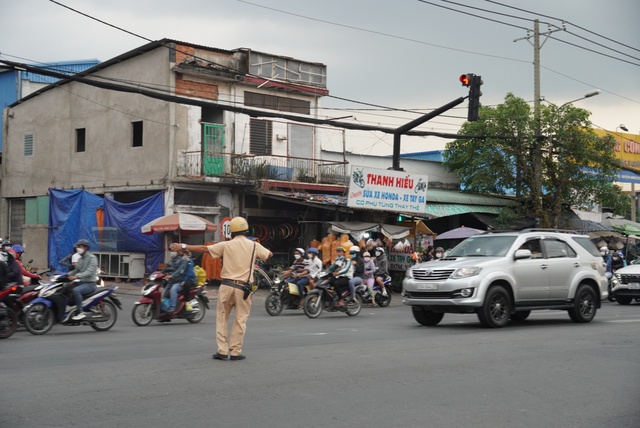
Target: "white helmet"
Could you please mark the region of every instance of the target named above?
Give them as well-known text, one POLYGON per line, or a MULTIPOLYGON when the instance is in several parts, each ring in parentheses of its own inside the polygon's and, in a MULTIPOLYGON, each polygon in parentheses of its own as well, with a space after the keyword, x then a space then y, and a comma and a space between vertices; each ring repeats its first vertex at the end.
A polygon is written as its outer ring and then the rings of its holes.
POLYGON ((609 250, 607 246, 603 246, 598 250, 602 253, 607 254, 609 253, 609 250))

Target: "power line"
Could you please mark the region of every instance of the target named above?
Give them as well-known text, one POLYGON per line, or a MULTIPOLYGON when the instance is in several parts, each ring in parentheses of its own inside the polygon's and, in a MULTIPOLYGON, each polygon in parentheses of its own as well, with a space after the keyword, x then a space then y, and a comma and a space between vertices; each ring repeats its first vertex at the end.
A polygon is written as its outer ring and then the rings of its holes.
MULTIPOLYGON (((420 2, 464 14, 502 24, 518 28, 523 29, 529 32, 532 30, 518 26, 501 21, 492 19, 479 15, 440 5, 424 0, 417 0, 420 2)), ((448 0, 440 0, 440 1, 485 12, 513 18, 531 21, 531 19, 516 16, 467 5, 448 0)), ((640 65, 632 62, 609 55, 569 42, 567 42, 557 38, 549 36, 549 38, 585 50, 623 62, 638 66, 640 65)), ((621 54, 629 56, 634 59, 640 59, 608 47, 571 32, 568 33, 584 40, 597 45, 621 54)), ((551 26, 558 27, 548 22, 540 22, 551 26)))
POLYGON ((494 55, 444 46, 406 37, 396 35, 379 31, 348 25, 294 13, 266 6, 254 3, 244 0, 235 0, 252 6, 261 8, 292 16, 323 23, 336 26, 379 35, 420 44, 458 52, 495 58, 510 61, 528 63, 528 61, 494 55))
MULTIPOLYGON (((466 12, 445 6, 434 3, 429 1, 423 0, 418 0, 419 2, 427 4, 449 10, 459 13, 490 21, 493 22, 512 27, 525 30, 526 31, 531 31, 531 29, 502 21, 497 20, 485 17, 468 12, 466 12)), ((466 6, 469 7, 471 6, 466 6)))
POLYGON ((636 48, 602 35, 587 29, 569 21, 543 14, 526 10, 524 9, 509 5, 492 0, 485 0, 485 1, 505 7, 521 11, 527 13, 547 18, 564 22, 584 31, 602 38, 612 42, 636 51, 640 52, 640 49, 636 48))

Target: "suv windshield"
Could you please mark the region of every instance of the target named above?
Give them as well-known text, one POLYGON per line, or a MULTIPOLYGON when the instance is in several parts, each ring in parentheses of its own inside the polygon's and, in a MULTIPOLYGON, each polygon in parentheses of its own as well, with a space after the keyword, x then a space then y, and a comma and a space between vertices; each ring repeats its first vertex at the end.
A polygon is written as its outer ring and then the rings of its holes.
POLYGON ((486 236, 476 236, 468 238, 447 253, 446 257, 504 257, 511 247, 517 236, 506 236, 488 235, 486 236))

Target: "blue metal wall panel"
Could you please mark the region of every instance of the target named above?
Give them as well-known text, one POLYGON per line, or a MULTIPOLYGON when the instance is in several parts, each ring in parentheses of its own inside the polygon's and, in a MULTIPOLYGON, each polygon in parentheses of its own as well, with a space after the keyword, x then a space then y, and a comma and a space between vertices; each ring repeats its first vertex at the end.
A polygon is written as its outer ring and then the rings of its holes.
MULTIPOLYGON (((75 74, 99 64, 100 62, 96 59, 92 59, 88 60, 58 62, 53 63, 39 64, 39 66, 54 71, 66 74, 75 74)), ((59 80, 57 78, 24 71, 22 73, 22 79, 38 83, 54 83, 59 80)))
MULTIPOLYGON (((17 94, 18 94, 16 85, 17 83, 17 72, 11 71, 8 71, 0 73, 0 111, 5 109, 9 105, 17 101, 17 94)), ((3 126, 2 117, 0 114, 0 152, 2 152, 2 132, 3 126)))

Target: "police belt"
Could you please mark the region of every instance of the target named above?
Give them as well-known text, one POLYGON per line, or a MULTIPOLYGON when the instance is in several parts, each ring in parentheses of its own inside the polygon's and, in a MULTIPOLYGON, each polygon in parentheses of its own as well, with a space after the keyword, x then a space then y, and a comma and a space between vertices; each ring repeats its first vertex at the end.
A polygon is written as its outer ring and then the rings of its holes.
POLYGON ((244 287, 248 284, 246 281, 242 281, 227 279, 222 279, 221 284, 224 285, 232 287, 237 289, 244 290, 244 287))

